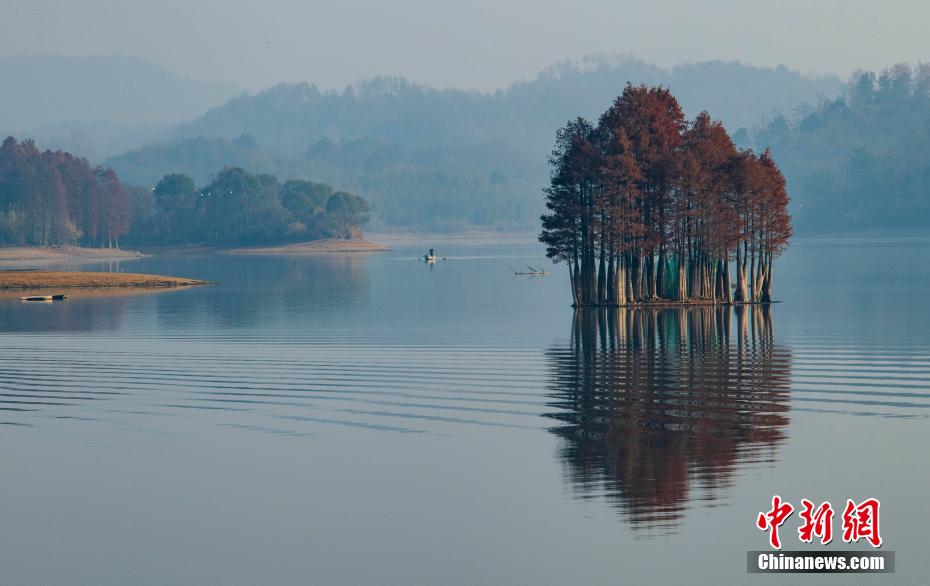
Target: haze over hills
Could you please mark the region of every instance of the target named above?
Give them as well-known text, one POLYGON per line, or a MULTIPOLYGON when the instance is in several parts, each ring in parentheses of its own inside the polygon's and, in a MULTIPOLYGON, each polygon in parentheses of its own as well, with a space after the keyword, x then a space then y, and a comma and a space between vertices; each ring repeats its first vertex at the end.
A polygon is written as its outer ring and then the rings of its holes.
POLYGON ((766 126, 753 129, 750 144, 759 150, 770 147, 788 182, 796 228, 801 233, 848 232, 926 232, 930 223, 930 64, 920 64, 915 68, 900 63, 877 74, 866 72, 853 79, 844 89, 843 98, 826 101, 794 120, 776 117, 766 126))
POLYGON ((208 109, 223 103, 237 92, 235 84, 198 81, 177 75, 144 59, 117 55, 84 57, 47 55, 21 55, 17 56, 0 56, 0 77, 3 81, 3 90, 0 94, 0 129, 3 133, 34 138, 47 148, 60 148, 94 158, 103 158, 154 139, 175 124, 198 116, 208 109))
POLYGON ((549 67, 534 78, 492 93, 435 89, 400 78, 377 78, 360 82, 340 91, 322 91, 312 84, 281 84, 261 92, 233 97, 234 87, 183 79, 143 60, 120 57, 0 57, 0 74, 13 82, 0 97, 0 131, 36 139, 41 148, 65 149, 115 169, 124 182, 151 187, 166 173, 186 172, 200 185, 208 184, 222 168, 236 166, 281 177, 309 179, 362 195, 372 202, 375 228, 454 230, 467 227, 536 228, 542 208, 541 190, 548 179, 547 157, 557 128, 576 115, 595 117, 628 82, 669 85, 690 117, 704 109, 723 121, 740 147, 771 148, 787 178, 796 228, 803 234, 857 230, 919 230, 930 221, 930 178, 925 161, 930 159, 930 68, 898 66, 845 83, 834 77, 811 78, 789 70, 715 61, 664 69, 635 58, 594 56, 549 67))
POLYGON ((548 177, 547 158, 556 128, 577 115, 593 116, 603 110, 628 82, 669 85, 691 117, 705 109, 734 129, 755 124, 802 105, 837 96, 843 83, 836 77, 810 78, 782 67, 760 68, 733 62, 706 62, 664 69, 632 57, 591 56, 578 61, 555 64, 529 82, 520 82, 493 93, 435 89, 398 78, 377 78, 356 84, 341 92, 324 92, 309 84, 282 84, 256 94, 239 96, 174 129, 173 138, 106 160, 125 180, 151 186, 166 172, 181 171, 191 175, 202 184, 224 165, 239 165, 253 170, 326 182, 364 196, 373 202, 373 216, 383 225, 435 229, 467 226, 534 227, 542 206, 540 192, 548 177))
POLYGON ((231 138, 250 133, 261 142, 273 142, 285 147, 305 147, 309 142, 323 137, 336 140, 380 137, 403 142, 416 141, 446 130, 464 134, 452 140, 484 140, 496 134, 513 143, 528 138, 551 143, 553 129, 574 115, 593 116, 622 91, 626 82, 667 85, 679 98, 690 117, 705 109, 734 129, 759 123, 763 116, 786 112, 805 102, 815 105, 820 97, 837 96, 843 81, 835 77, 810 78, 784 68, 761 68, 734 62, 712 61, 664 69, 633 57, 589 56, 578 61, 559 62, 543 71, 532 81, 516 83, 493 94, 458 90, 438 90, 400 78, 376 78, 355 84, 342 92, 322 92, 312 84, 282 84, 259 93, 237 97, 177 129, 176 137, 213 136, 231 138), (526 137, 526 132, 542 135, 526 137))

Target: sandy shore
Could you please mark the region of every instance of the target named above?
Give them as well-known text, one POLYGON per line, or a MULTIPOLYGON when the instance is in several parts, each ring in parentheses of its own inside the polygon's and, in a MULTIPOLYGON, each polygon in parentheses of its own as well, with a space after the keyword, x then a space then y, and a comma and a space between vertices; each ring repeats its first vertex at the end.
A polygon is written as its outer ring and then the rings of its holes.
POLYGON ((490 245, 537 244, 538 231, 504 231, 471 229, 458 232, 443 233, 423 232, 388 232, 367 234, 367 237, 374 241, 396 246, 409 245, 417 245, 428 246, 437 244, 474 245, 490 245))
POLYGON ((128 288, 157 289, 203 285, 210 284, 206 281, 168 276, 128 273, 102 272, 26 271, 0 271, 0 289, 13 290, 26 290, 35 291, 53 289, 92 288, 128 288))
POLYGON ((65 295, 67 300, 94 298, 123 297, 129 297, 166 294, 192 288, 194 286, 177 286, 165 288, 137 287, 105 287, 83 288, 47 288, 25 289, 0 289, 0 300, 20 300, 24 297, 58 295, 65 295))
POLYGON ((228 250, 227 254, 262 254, 293 255, 327 253, 341 253, 374 252, 387 250, 386 246, 362 239, 345 240, 333 239, 321 239, 313 241, 270 247, 239 248, 228 250))
POLYGON ((5 263, 28 262, 39 262, 46 263, 76 261, 111 260, 127 260, 139 258, 143 256, 140 252, 127 250, 103 248, 84 248, 71 246, 53 247, 28 247, 24 246, 12 247, 6 247, 0 246, 0 262, 5 263))

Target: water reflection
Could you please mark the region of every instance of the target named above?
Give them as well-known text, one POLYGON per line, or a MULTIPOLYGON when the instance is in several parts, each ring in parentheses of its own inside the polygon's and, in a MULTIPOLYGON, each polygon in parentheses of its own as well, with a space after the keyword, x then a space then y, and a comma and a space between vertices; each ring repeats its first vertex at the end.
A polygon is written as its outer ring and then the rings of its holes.
MULTIPOLYGON (((168 329, 256 328, 283 321, 291 327, 294 319, 328 314, 338 307, 351 311, 367 299, 370 286, 366 265, 368 258, 363 255, 333 254, 325 256, 301 257, 270 257, 219 255, 204 257, 191 255, 137 261, 132 270, 205 279, 216 283, 212 286, 177 289, 92 289, 17 291, 0 291, 0 332, 74 332, 113 331, 131 328, 127 321, 131 313, 146 320, 154 314, 158 326, 168 329), (65 302, 28 304, 18 301, 23 294, 67 293, 68 298, 65 302)), ((92 264, 80 266, 84 270, 106 270, 109 265, 92 264)))
POLYGON ((562 439, 558 454, 571 486, 583 497, 604 496, 619 507, 632 526, 648 534, 672 532, 691 501, 715 501, 742 464, 774 461, 788 421, 791 352, 776 343, 771 315, 766 307, 708 308, 648 310, 583 309, 576 312, 573 320, 571 345, 548 350, 550 405, 559 409, 546 415, 560 422, 550 430, 562 439))
POLYGON ((268 325, 284 318, 293 326, 292 317, 331 312, 334 307, 342 306, 351 308, 368 298, 369 278, 366 268, 369 258, 365 255, 332 253, 327 255, 282 257, 266 256, 230 256, 213 258, 206 262, 199 258, 190 259, 190 271, 217 283, 186 299, 160 297, 157 315, 161 324, 172 327, 235 328, 254 328, 268 325))
MULTIPOLYGON (((121 329, 123 322, 123 315, 126 305, 133 296, 140 293, 136 290, 128 290, 119 295, 81 296, 72 295, 67 301, 57 302, 20 302, 19 295, 33 293, 16 291, 0 298, 0 332, 66 332, 121 329)), ((50 294, 54 291, 42 291, 41 294, 50 294)))

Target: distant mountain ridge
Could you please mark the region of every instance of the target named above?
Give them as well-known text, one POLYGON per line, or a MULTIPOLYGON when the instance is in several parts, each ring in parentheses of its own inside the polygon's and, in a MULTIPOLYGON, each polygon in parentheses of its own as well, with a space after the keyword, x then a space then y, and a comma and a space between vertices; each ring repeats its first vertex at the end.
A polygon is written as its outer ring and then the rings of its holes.
POLYGON ((201 115, 205 110, 223 103, 238 92, 236 84, 199 81, 177 75, 144 59, 117 55, 97 56, 20 55, 0 57, 0 79, 4 82, 0 95, 0 132, 31 137, 50 147, 71 150, 86 156, 101 157, 135 147, 155 138, 175 124, 201 115))
MULTIPOLYGON (((445 129, 463 133, 468 140, 477 126, 504 124, 501 132, 513 142, 528 138, 526 132, 532 130, 532 140, 551 142, 551 130, 580 111, 592 117, 621 92, 626 82, 667 85, 679 98, 690 117, 705 109, 732 129, 757 125, 763 117, 783 113, 803 103, 816 105, 820 99, 838 96, 843 81, 833 76, 811 78, 781 66, 774 68, 757 67, 734 62, 712 61, 664 69, 634 57, 591 56, 578 60, 558 63, 540 72, 534 80, 515 84, 492 93, 453 89, 439 90, 398 77, 379 77, 359 82, 340 92, 319 90, 313 83, 281 84, 255 94, 243 94, 176 128, 175 138, 206 136, 233 138, 249 133, 262 142, 274 141, 289 146, 304 146, 320 138, 341 139, 378 138, 401 140, 445 129), (449 115, 469 114, 459 121, 449 115)), ((470 139, 481 141, 487 138, 486 130, 470 139)))
POLYGON ((17 132, 45 125, 69 122, 177 123, 197 116, 212 107, 223 103, 238 92, 235 84, 199 81, 177 75, 144 59, 118 55, 94 56, 23 55, 19 56, 0 56, 0 77, 4 82, 4 90, 0 94, 0 128, 17 132))

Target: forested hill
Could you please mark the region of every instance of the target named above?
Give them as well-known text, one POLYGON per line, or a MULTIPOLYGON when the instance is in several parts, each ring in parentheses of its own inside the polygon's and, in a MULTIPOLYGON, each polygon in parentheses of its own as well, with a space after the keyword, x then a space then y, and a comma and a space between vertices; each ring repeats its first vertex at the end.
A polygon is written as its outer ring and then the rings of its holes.
POLYGON ((434 89, 395 78, 382 78, 360 83, 341 92, 323 92, 309 84, 280 85, 258 94, 241 96, 176 129, 174 140, 146 147, 106 161, 127 181, 150 185, 167 171, 181 170, 204 182, 222 164, 243 165, 256 170, 326 182, 363 195, 373 203, 373 216, 385 225, 437 229, 468 226, 534 227, 542 208, 540 191, 548 177, 546 161, 554 139, 554 130, 579 113, 594 116, 622 91, 627 82, 669 85, 681 99, 689 116, 706 109, 733 129, 753 124, 778 112, 788 112, 801 103, 815 104, 820 96, 834 97, 842 84, 835 78, 812 79, 783 68, 760 68, 734 63, 712 62, 663 69, 637 59, 597 57, 550 67, 534 79, 494 93, 434 89))
POLYGON ((930 64, 924 64, 913 70, 907 65, 899 65, 879 73, 862 73, 847 84, 841 98, 824 101, 815 109, 795 119, 777 117, 768 125, 752 132, 751 142, 758 150, 769 146, 786 176, 792 200, 792 211, 798 231, 804 233, 842 233, 908 231, 926 233, 930 224, 930 64))

